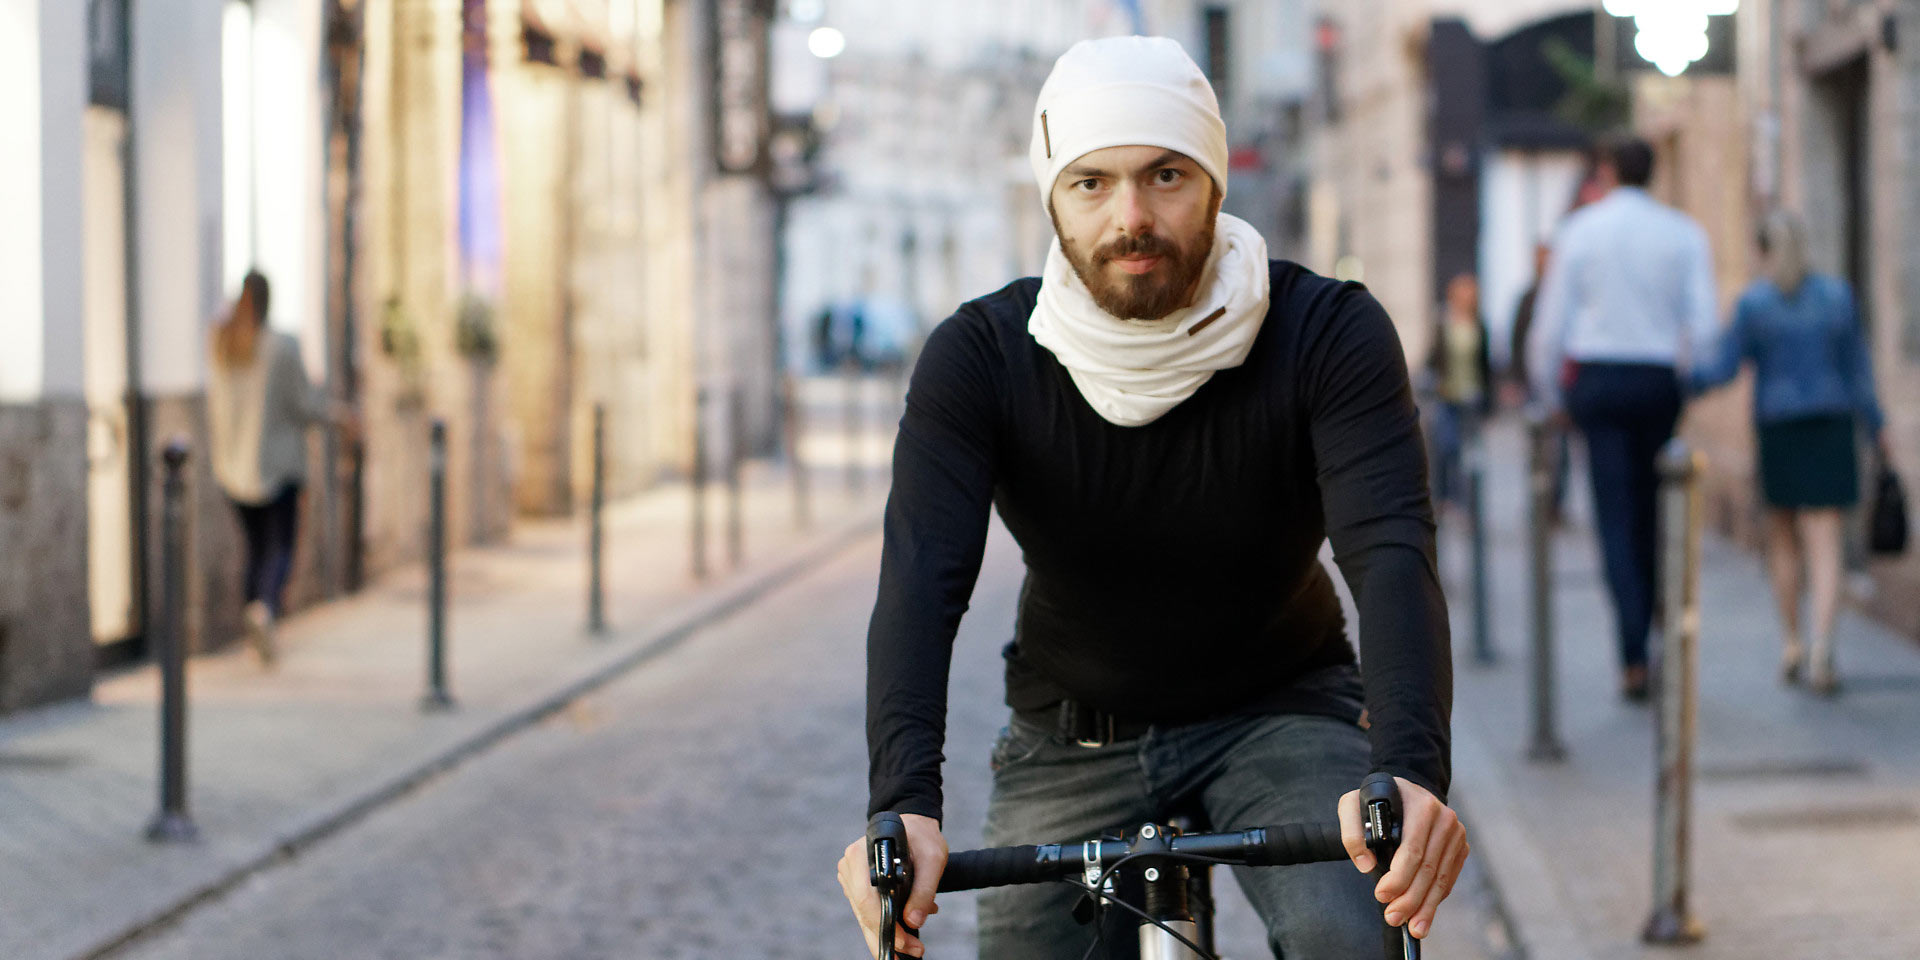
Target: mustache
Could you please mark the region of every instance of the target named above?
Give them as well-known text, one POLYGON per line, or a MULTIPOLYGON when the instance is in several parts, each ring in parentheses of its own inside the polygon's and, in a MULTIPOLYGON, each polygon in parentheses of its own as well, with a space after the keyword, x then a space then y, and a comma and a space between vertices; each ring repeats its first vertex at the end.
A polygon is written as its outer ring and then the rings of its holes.
POLYGON ((1178 254, 1178 248, 1170 241, 1155 233, 1148 233, 1135 236, 1125 236, 1098 247, 1091 253, 1095 267, 1103 267, 1113 259, 1126 257, 1173 256, 1178 254))

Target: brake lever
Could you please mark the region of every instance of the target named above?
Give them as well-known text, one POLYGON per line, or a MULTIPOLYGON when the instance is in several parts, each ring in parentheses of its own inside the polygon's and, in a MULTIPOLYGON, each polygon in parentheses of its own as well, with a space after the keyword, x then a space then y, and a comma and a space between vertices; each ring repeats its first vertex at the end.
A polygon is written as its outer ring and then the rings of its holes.
MULTIPOLYGON (((1366 847, 1375 855, 1376 867, 1372 874, 1377 880, 1386 874, 1402 839, 1402 823, 1399 792, 1393 776, 1383 771, 1368 775, 1361 787, 1366 847)), ((1421 960, 1421 943, 1404 924, 1396 928, 1400 934, 1401 957, 1405 960, 1421 960)))
POLYGON ((904 824, 898 814, 884 811, 874 815, 869 823, 866 837, 871 884, 879 891, 881 899, 880 934, 878 938, 878 960, 895 960, 893 931, 896 923, 910 935, 917 936, 917 930, 898 919, 912 885, 912 866, 904 824))

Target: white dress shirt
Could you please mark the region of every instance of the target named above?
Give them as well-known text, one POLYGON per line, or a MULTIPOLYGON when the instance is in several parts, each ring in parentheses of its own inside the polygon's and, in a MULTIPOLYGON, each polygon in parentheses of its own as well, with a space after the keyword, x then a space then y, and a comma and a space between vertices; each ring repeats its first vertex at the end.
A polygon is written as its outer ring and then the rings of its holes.
POLYGON ((1564 361, 1658 364, 1680 367, 1706 351, 1718 332, 1715 286, 1706 234, 1699 225, 1684 213, 1658 203, 1642 189, 1624 186, 1568 216, 1556 240, 1536 300, 1534 321, 1527 346, 1536 395, 1551 408, 1560 407, 1560 374, 1564 361))

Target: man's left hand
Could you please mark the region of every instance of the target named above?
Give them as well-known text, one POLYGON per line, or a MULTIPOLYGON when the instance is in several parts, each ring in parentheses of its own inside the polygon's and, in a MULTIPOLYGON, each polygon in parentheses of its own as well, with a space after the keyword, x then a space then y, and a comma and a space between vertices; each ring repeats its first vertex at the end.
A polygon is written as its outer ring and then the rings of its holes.
MULTIPOLYGON (((1465 828, 1455 813, 1430 792, 1404 778, 1395 777, 1401 801, 1402 839, 1386 874, 1376 883, 1375 898, 1385 904, 1385 920, 1391 927, 1406 924, 1415 938, 1426 938, 1439 905, 1450 894, 1470 851, 1465 828)), ((1343 842, 1355 866, 1363 873, 1372 873, 1377 860, 1365 845, 1360 791, 1354 790, 1341 797, 1338 807, 1343 842)))

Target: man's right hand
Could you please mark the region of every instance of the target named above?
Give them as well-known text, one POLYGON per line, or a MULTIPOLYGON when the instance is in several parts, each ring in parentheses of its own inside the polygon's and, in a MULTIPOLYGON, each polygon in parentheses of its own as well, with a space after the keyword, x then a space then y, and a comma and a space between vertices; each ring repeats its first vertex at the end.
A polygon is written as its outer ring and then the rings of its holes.
MULTIPOLYGON (((949 849, 936 819, 913 814, 902 814, 912 866, 913 885, 901 920, 908 926, 919 929, 938 908, 934 901, 934 895, 948 858, 949 849)), ((870 879, 865 835, 849 844, 838 864, 838 877, 844 893, 863 932, 871 955, 877 958, 881 903, 879 895, 870 879)), ((926 949, 919 938, 898 930, 893 931, 895 953, 922 958, 926 949)))

